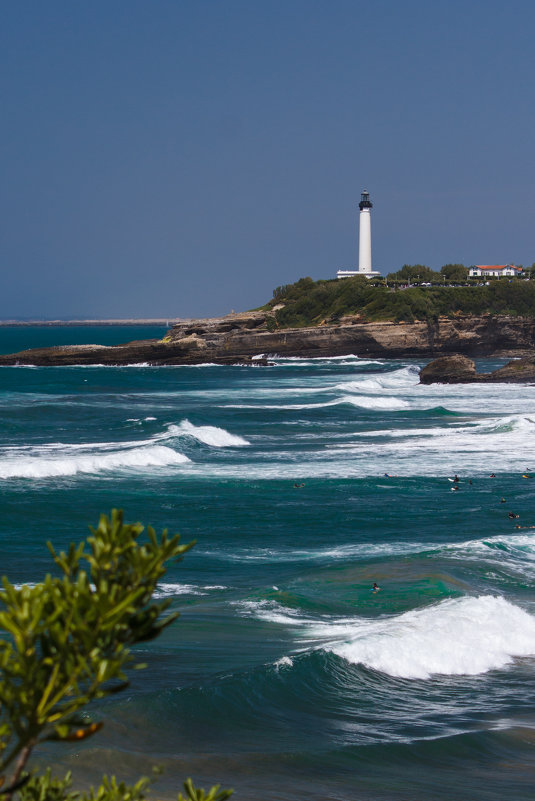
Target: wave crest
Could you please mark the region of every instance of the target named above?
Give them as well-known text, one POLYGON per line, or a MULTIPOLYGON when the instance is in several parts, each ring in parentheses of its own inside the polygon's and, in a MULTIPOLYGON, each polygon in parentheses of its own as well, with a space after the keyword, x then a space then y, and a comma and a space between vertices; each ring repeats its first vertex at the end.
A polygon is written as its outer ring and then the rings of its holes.
POLYGON ((392 676, 415 679, 426 679, 435 674, 458 675, 477 675, 509 665, 513 658, 535 654, 535 619, 525 611, 500 597, 482 596, 448 600, 437 605, 410 612, 366 626, 367 630, 347 641, 331 645, 327 649, 352 663, 361 664, 392 676))
POLYGON ((182 464, 190 461, 188 457, 163 445, 154 445, 147 447, 137 447, 109 452, 97 451, 90 453, 75 450, 69 453, 61 452, 43 456, 35 455, 13 456, 3 459, 0 466, 0 479, 22 478, 42 479, 52 477, 65 477, 80 474, 92 474, 104 471, 126 469, 144 469, 148 467, 161 467, 182 464))
POLYGON ((179 436, 186 435, 204 444, 214 447, 239 447, 248 446, 249 442, 242 437, 231 433, 222 428, 211 426, 195 426, 186 419, 178 425, 170 425, 167 433, 171 436, 179 436))

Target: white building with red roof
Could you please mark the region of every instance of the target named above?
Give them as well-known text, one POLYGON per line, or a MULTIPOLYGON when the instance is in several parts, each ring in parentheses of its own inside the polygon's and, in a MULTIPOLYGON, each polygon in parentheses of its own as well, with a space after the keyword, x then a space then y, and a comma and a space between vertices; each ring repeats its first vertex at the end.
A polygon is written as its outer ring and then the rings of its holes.
POLYGON ((522 268, 514 265, 494 265, 490 266, 486 265, 480 265, 469 268, 469 277, 505 277, 520 276, 523 272, 522 268))

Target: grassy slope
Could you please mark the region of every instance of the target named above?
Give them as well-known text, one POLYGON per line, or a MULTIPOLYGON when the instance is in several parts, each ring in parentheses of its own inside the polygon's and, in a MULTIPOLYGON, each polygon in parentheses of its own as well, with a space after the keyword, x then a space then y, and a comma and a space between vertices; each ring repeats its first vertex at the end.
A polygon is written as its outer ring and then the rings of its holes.
POLYGON ((359 314, 364 321, 390 320, 395 322, 421 320, 431 320, 460 313, 477 315, 488 314, 535 316, 535 282, 515 280, 511 283, 504 280, 493 280, 489 286, 411 288, 394 291, 384 286, 372 286, 366 278, 357 277, 343 280, 315 281, 306 277, 293 284, 277 288, 274 297, 265 308, 281 303, 285 306, 275 312, 277 327, 282 328, 315 325, 324 321, 335 322, 345 315, 359 314))

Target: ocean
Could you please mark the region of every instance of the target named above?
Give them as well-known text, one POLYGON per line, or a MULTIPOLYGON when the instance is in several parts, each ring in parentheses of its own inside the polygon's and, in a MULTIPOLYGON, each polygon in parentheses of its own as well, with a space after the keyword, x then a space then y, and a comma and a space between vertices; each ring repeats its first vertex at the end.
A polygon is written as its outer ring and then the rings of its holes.
MULTIPOLYGON (((129 780, 162 765, 154 796, 172 798, 188 775, 204 787, 217 783, 234 788, 236 801, 434 801, 532 800, 535 771, 535 452, 535 386, 503 385, 419 386, 417 360, 290 359, 271 354, 271 367, 1 367, 1 444, 0 463, 2 572, 18 583, 38 581, 51 567, 46 540, 61 548, 84 537, 101 512, 123 507, 126 519, 180 532, 184 541, 197 540, 194 549, 168 571, 158 590, 182 616, 161 638, 138 649, 149 668, 135 675, 130 690, 93 707, 93 716, 105 722, 102 732, 84 744, 42 749, 37 759, 54 761, 57 770, 72 769, 77 782, 96 781, 104 771, 129 780)), ((109 343, 163 335, 163 329, 0 329, 0 351, 36 346, 54 341, 109 343)), ((502 362, 487 359, 479 368, 492 369, 502 362)))

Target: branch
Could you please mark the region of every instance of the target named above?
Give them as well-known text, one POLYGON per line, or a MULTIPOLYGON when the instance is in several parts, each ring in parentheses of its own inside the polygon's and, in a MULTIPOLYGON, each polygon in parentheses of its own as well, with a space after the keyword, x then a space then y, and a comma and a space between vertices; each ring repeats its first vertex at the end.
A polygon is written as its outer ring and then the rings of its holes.
POLYGON ((14 772, 9 782, 8 792, 3 795, 3 801, 12 801, 12 797, 15 790, 17 789, 20 776, 27 762, 36 743, 36 739, 31 738, 22 749, 17 760, 14 772))

